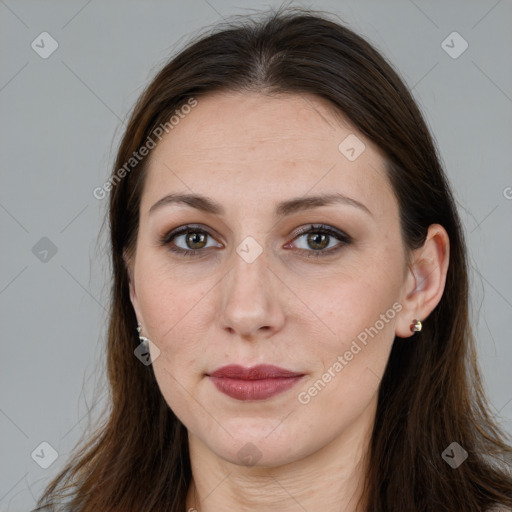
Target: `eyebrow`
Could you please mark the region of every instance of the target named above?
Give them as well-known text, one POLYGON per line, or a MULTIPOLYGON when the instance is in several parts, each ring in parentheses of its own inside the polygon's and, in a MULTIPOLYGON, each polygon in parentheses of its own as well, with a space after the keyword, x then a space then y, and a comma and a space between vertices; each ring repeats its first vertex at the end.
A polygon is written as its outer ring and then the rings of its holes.
MULTIPOLYGON (((275 210, 275 217, 284 217, 302 211, 314 208, 336 204, 343 204, 355 207, 363 211, 372 216, 371 212, 363 203, 339 193, 326 194, 293 198, 279 203, 275 210)), ((207 197, 199 194, 180 194, 179 193, 166 195, 159 200, 149 209, 148 215, 163 207, 173 204, 183 204, 204 212, 221 216, 225 214, 225 210, 222 205, 207 197)))

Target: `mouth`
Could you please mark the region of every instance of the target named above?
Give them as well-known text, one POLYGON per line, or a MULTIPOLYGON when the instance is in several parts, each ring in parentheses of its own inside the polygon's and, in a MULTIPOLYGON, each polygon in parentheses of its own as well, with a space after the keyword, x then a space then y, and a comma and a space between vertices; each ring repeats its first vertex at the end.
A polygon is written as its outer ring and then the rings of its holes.
POLYGON ((297 384, 305 374, 295 372, 271 365, 258 365, 253 367, 247 368, 237 365, 228 365, 212 372, 207 375, 215 386, 217 390, 237 400, 248 401, 265 400, 288 390, 297 384))

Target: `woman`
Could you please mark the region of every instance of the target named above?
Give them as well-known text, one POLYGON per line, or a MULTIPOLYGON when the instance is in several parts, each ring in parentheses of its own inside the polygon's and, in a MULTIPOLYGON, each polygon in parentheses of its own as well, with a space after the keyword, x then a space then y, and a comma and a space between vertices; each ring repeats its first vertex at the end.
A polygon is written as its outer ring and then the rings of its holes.
POLYGON ((321 13, 287 8, 264 18, 222 27, 191 44, 165 66, 139 99, 126 129, 111 178, 102 189, 110 193, 110 225, 114 276, 108 346, 108 375, 113 396, 108 420, 49 488, 38 504, 57 511, 58 498, 67 494, 69 511, 212 511, 225 510, 392 511, 481 511, 512 506, 511 448, 491 418, 480 381, 468 313, 468 281, 465 244, 454 202, 429 131, 407 88, 384 58, 361 37, 321 13))

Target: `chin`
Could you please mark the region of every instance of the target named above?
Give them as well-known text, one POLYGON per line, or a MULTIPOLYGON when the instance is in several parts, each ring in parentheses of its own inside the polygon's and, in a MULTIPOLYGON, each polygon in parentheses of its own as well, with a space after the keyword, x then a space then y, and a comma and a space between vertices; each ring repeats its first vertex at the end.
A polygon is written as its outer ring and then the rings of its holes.
POLYGON ((303 450, 303 443, 300 441, 291 441, 286 442, 283 438, 279 439, 275 438, 268 434, 273 429, 269 429, 266 433, 242 434, 240 430, 235 438, 226 434, 218 444, 214 442, 210 444, 210 449, 223 459, 235 465, 249 467, 276 467, 291 463, 298 459, 301 456, 296 452, 299 445, 303 450))

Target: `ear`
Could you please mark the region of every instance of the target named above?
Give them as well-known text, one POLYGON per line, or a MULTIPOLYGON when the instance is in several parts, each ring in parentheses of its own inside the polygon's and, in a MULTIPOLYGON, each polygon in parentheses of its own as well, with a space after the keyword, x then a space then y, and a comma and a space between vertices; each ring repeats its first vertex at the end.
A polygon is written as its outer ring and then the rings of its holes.
POLYGON ((137 321, 142 323, 142 316, 140 312, 138 300, 135 287, 134 274, 134 257, 130 256, 126 250, 123 253, 123 257, 127 271, 128 276, 129 280, 129 285, 130 299, 136 315, 137 321))
POLYGON ((440 301, 444 291, 449 261, 449 238, 445 229, 440 224, 433 224, 429 227, 426 239, 422 247, 413 252, 404 286, 401 303, 402 307, 395 325, 395 333, 397 337, 406 338, 412 336, 411 325, 416 318, 424 322, 440 301))

